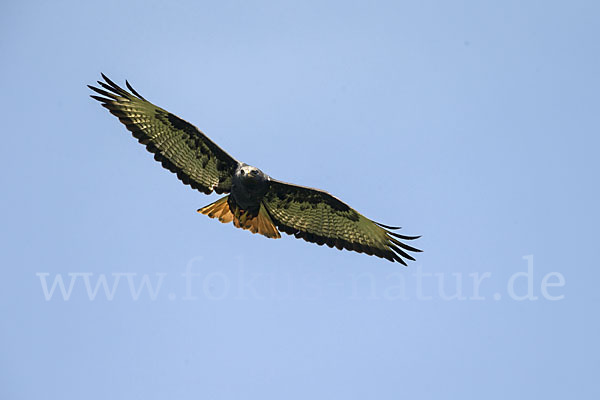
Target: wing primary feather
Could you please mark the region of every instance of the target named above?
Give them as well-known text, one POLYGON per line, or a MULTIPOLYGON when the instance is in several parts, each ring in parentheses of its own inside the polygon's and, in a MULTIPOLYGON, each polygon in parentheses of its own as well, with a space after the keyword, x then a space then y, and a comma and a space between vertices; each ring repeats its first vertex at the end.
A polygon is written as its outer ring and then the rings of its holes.
POLYGON ((106 89, 111 90, 116 93, 126 98, 130 98, 131 95, 111 80, 103 74, 101 74, 106 83, 99 81, 98 82, 100 85, 106 89))
POLYGON ((397 253, 401 256, 412 261, 415 261, 415 259, 410 255, 398 247, 393 244, 388 244, 388 245, 393 251, 397 253))
POLYGON ((394 262, 395 259, 393 255, 390 254, 390 252, 386 252, 388 253, 383 253, 382 257, 388 260, 389 261, 394 262))
POLYGON ((143 100, 147 100, 137 92, 130 84, 127 80, 125 82, 127 87, 134 95, 143 100))
POLYGON ((393 232, 389 232, 389 230, 387 233, 395 237, 405 240, 413 240, 418 239, 422 236, 411 236, 401 235, 393 232))
POLYGON ((105 89, 115 93, 124 98, 128 99, 130 95, 125 91, 119 87, 117 86, 112 86, 98 80, 98 84, 102 86, 105 89))
POLYGON ((100 96, 90 95, 90 97, 102 103, 102 106, 105 106, 107 102, 112 101, 112 100, 101 97, 100 96))
POLYGON ((389 239, 395 244, 408 251, 417 252, 422 252, 422 250, 415 248, 397 240, 397 239, 390 237, 389 239))
POLYGON ((381 227, 388 229, 395 230, 401 229, 401 227, 394 227, 386 225, 373 221, 374 222, 381 227))
POLYGON ((402 265, 407 266, 407 263, 400 257, 394 253, 393 258, 395 260, 401 263, 402 265))
POLYGON ((100 89, 90 85, 87 85, 88 87, 89 88, 97 93, 110 98, 114 100, 118 100, 119 98, 119 96, 113 93, 108 92, 104 90, 100 89))
POLYGON ((106 83, 107 83, 111 86, 115 88, 122 89, 105 75, 106 74, 101 73, 102 78, 104 79, 106 83))

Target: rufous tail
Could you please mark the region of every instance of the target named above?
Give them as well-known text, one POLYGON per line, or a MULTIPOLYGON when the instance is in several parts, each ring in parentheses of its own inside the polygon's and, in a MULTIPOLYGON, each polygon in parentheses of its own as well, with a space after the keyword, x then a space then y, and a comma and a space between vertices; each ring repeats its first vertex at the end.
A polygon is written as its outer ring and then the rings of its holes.
POLYGON ((247 211, 237 208, 232 211, 228 201, 229 197, 228 195, 206 206, 197 211, 212 218, 216 218, 223 223, 233 222, 236 227, 251 231, 253 233, 258 233, 270 238, 281 238, 280 234, 263 204, 261 203, 258 214, 252 217, 247 211))

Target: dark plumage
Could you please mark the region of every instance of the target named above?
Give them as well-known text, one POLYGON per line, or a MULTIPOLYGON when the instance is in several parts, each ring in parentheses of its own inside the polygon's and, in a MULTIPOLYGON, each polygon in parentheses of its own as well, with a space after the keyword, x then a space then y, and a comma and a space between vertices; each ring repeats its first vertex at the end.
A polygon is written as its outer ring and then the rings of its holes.
POLYGON ((273 179, 256 168, 239 162, 224 151, 193 125, 144 99, 126 82, 129 92, 123 89, 102 74, 104 82, 98 81, 99 87, 87 86, 101 96, 91 95, 122 122, 138 141, 146 147, 163 166, 172 172, 184 183, 204 193, 228 193, 230 194, 197 211, 226 223, 231 222, 237 227, 272 238, 280 238, 280 231, 314 243, 373 255, 406 265, 405 260, 415 260, 408 252, 421 252, 400 240, 415 240, 420 236, 405 236, 391 231, 400 229, 377 223, 365 217, 329 193, 316 189, 294 185, 273 179))

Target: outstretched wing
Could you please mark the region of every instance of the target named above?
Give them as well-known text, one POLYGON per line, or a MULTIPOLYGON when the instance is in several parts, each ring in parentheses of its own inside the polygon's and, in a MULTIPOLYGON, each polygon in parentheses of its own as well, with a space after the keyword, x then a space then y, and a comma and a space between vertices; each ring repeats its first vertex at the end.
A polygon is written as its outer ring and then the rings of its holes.
POLYGON ((165 168, 176 174, 181 181, 202 192, 209 194, 214 190, 218 193, 225 193, 230 191, 232 177, 238 164, 236 160, 219 147, 194 126, 171 113, 147 101, 140 95, 126 82, 127 86, 131 92, 124 90, 102 74, 105 82, 97 81, 101 88, 87 86, 103 97, 92 95, 91 97, 97 100, 123 123, 138 141, 144 145, 165 168))
POLYGON ((281 231, 320 245, 326 244, 330 247, 351 250, 399 262, 406 265, 405 259, 415 260, 407 251, 416 252, 422 251, 399 241, 416 239, 420 236, 404 236, 390 231, 398 228, 386 226, 375 222, 365 217, 338 199, 326 192, 315 189, 289 184, 275 180, 271 180, 269 189, 264 197, 263 201, 274 222, 281 231))

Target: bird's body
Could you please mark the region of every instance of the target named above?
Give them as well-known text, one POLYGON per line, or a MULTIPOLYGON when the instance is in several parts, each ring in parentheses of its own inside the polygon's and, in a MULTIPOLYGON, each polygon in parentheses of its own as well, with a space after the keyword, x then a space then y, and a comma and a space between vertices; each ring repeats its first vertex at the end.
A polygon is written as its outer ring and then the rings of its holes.
POLYGON ((272 238, 279 238, 281 231, 320 245, 357 251, 406 264, 404 259, 415 260, 407 251, 416 252, 421 251, 399 240, 413 240, 419 236, 406 236, 390 231, 396 228, 377 223, 365 217, 340 200, 326 192, 316 189, 290 184, 273 179, 259 169, 237 161, 214 143, 193 125, 147 101, 127 83, 130 93, 120 87, 103 75, 105 82, 97 82, 103 89, 88 86, 103 97, 91 95, 121 121, 164 167, 175 173, 181 181, 206 194, 213 192, 230 194, 197 211, 226 223, 231 222, 237 227, 272 238))
POLYGON ((257 168, 242 163, 239 168, 234 172, 231 189, 231 195, 239 206, 243 209, 252 209, 258 207, 269 187, 270 177, 257 168))

